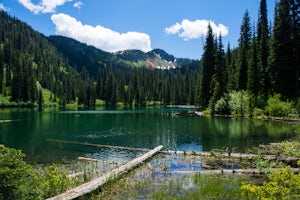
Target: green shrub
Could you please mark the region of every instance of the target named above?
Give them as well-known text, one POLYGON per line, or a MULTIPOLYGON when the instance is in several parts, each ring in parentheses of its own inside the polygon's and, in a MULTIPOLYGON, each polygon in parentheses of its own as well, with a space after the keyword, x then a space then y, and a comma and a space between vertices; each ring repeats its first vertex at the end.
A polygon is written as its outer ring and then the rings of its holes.
POLYGON ((285 102, 281 101, 281 95, 279 94, 277 94, 269 98, 267 102, 267 106, 265 107, 265 111, 266 115, 270 116, 279 117, 288 117, 291 112, 293 111, 293 107, 291 102, 285 102))
POLYGON ((296 108, 297 113, 300 113, 300 98, 298 98, 295 105, 295 110, 296 108))
POLYGON ((51 165, 42 169, 35 169, 30 165, 23 160, 25 156, 21 151, 10 148, 5 147, 4 145, 0 145, 0 200, 37 199, 44 199, 55 195, 68 189, 71 185, 71 181, 66 172, 60 169, 55 165, 51 165))
POLYGON ((32 193, 35 191, 30 187, 34 185, 35 178, 33 168, 22 160, 26 156, 22 152, 11 148, 7 148, 3 145, 0 145, 0 199, 30 199, 29 196, 36 198, 38 197, 32 193))
POLYGON ((215 113, 218 114, 222 114, 226 115, 230 114, 230 111, 228 101, 228 96, 224 96, 226 97, 220 97, 222 98, 218 100, 215 106, 215 113))
POLYGON ((40 180, 43 183, 41 184, 43 191, 43 195, 45 198, 48 197, 55 196, 55 195, 63 192, 71 186, 71 181, 66 172, 58 167, 57 165, 53 164, 49 166, 44 168, 42 171, 42 172, 40 180))
POLYGON ((260 108, 254 108, 253 115, 253 116, 257 117, 261 117, 264 116, 264 110, 260 108))
POLYGON ((293 199, 299 199, 300 197, 300 174, 293 174, 291 171, 290 167, 286 167, 277 170, 271 173, 268 177, 269 177, 269 181, 268 182, 264 182, 261 186, 249 184, 243 184, 241 188, 243 196, 248 199, 288 199, 286 200, 293 199))
POLYGON ((246 91, 237 91, 239 92, 234 91, 229 94, 229 108, 231 112, 232 115, 239 116, 243 116, 248 113, 250 104, 250 97, 246 91))

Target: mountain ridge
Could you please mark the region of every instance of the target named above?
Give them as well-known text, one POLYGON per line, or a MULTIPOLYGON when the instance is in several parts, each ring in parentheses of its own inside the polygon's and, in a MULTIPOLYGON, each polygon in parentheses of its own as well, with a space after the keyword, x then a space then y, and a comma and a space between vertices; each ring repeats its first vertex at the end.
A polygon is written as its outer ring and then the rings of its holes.
POLYGON ((74 39, 63 36, 53 35, 48 37, 48 40, 66 57, 71 61, 70 65, 76 65, 81 72, 83 66, 85 66, 90 73, 93 74, 96 72, 97 68, 109 65, 112 65, 122 67, 144 67, 156 69, 174 69, 180 67, 193 61, 193 60, 185 58, 176 58, 172 55, 161 49, 154 49, 146 53, 140 50, 125 50, 113 53, 107 52, 93 46, 82 43, 74 39))

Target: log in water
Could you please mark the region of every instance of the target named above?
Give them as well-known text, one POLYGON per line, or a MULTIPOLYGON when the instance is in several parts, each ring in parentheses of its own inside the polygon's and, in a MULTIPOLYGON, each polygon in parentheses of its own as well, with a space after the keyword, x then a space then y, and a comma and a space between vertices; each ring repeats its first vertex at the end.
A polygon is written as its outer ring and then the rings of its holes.
MULTIPOLYGON (((173 151, 167 150, 169 151, 160 151, 161 153, 172 154, 179 154, 190 155, 206 157, 207 156, 220 157, 224 157, 224 158, 228 157, 230 158, 245 159, 254 159, 259 157, 259 155, 255 154, 239 153, 235 153, 215 152, 193 152, 177 151, 173 151)), ((74 144, 81 145, 98 147, 103 148, 107 148, 118 149, 134 151, 150 151, 150 149, 142 148, 125 147, 121 146, 106 145, 100 144, 96 144, 84 142, 70 141, 51 139, 47 139, 47 141, 52 142, 64 143, 69 144, 74 144)), ((272 155, 260 155, 263 159, 270 160, 275 160, 285 162, 289 162, 298 161, 299 159, 298 157, 286 156, 280 155, 282 156, 272 155)))
POLYGON ((118 168, 111 171, 91 181, 81 185, 77 187, 67 191, 66 192, 56 196, 48 199, 49 200, 67 200, 74 199, 81 196, 85 194, 87 194, 97 189, 102 186, 107 182, 114 179, 123 174, 129 171, 153 156, 157 153, 162 150, 163 146, 159 146, 154 149, 143 155, 118 168))
POLYGON ((97 144, 89 143, 85 142, 69 141, 53 139, 47 139, 47 141, 52 142, 64 143, 69 144, 75 144, 80 145, 91 146, 103 148, 121 149, 123 150, 140 151, 148 151, 151 149, 139 148, 126 147, 118 146, 109 145, 97 144))

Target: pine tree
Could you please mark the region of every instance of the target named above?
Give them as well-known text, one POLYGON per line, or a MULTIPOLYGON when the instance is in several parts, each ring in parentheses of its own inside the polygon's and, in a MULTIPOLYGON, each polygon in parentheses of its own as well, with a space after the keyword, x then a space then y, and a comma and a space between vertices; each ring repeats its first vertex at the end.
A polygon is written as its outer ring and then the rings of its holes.
POLYGON ((102 97, 102 93, 103 83, 102 79, 104 79, 105 78, 101 77, 101 71, 102 70, 98 69, 97 79, 96 86, 96 98, 101 99, 102 97))
POLYGON ((281 0, 278 4, 275 14, 274 26, 273 31, 271 48, 270 61, 270 68, 269 70, 271 74, 272 83, 274 91, 277 93, 283 94, 286 97, 290 97, 295 95, 297 91, 298 78, 297 73, 298 69, 296 67, 294 60, 293 38, 293 30, 292 19, 290 9, 290 0, 281 0))
POLYGON ((23 68, 21 55, 20 57, 19 55, 18 62, 16 62, 15 71, 14 69, 13 75, 11 89, 12 100, 17 102, 22 101, 22 89, 23 79, 22 75, 23 68))
POLYGON ((245 90, 247 87, 247 80, 248 60, 248 53, 251 39, 251 35, 250 18, 248 10, 246 10, 246 11, 243 18, 243 22, 242 22, 240 35, 239 42, 239 53, 237 70, 237 75, 238 89, 241 90, 245 90))
POLYGON ((219 94, 217 94, 218 99, 224 93, 225 89, 225 84, 227 81, 226 63, 225 57, 225 53, 223 47, 221 32, 218 39, 217 52, 215 70, 216 76, 218 83, 223 87, 220 87, 219 94))
POLYGON ((226 84, 226 92, 227 92, 231 91, 235 89, 234 86, 235 72, 236 70, 231 68, 233 68, 233 53, 230 46, 230 43, 228 43, 228 44, 225 56, 226 64, 227 81, 226 84))
POLYGON ((1 47, 0 50, 0 95, 3 91, 4 81, 4 68, 3 55, 1 47))
POLYGON ((44 102, 43 94, 42 89, 39 90, 38 99, 38 105, 40 110, 43 108, 44 102))
MULTIPOLYGON (((291 0, 291 6, 292 24, 293 30, 292 37, 293 53, 293 62, 297 71, 296 76, 297 80, 299 80, 300 72, 300 0, 291 0)), ((299 81, 297 81, 296 84, 296 90, 300 89, 299 88, 299 81)))
POLYGON ((208 32, 206 38, 206 42, 204 47, 204 51, 202 59, 202 66, 198 82, 197 91, 197 95, 196 99, 198 104, 203 107, 207 107, 211 96, 211 87, 210 89, 212 77, 215 73, 216 50, 214 39, 214 38, 211 25, 209 24, 208 28, 208 32))
POLYGON ((104 99, 108 104, 115 105, 117 102, 117 94, 116 79, 114 75, 112 70, 110 70, 106 79, 105 85, 104 88, 104 99))
POLYGON ((257 31, 258 52, 259 66, 259 70, 261 73, 260 81, 261 81, 263 85, 262 86, 263 91, 261 92, 267 96, 271 86, 271 84, 270 77, 267 70, 268 68, 269 44, 268 46, 269 40, 269 29, 268 24, 267 9, 267 5, 266 0, 261 0, 260 3, 259 15, 257 31))
MULTIPOLYGON (((6 70, 5 77, 6 83, 5 81, 5 86, 8 87, 12 86, 12 82, 11 67, 13 64, 12 57, 13 57, 12 53, 13 54, 12 46, 10 42, 6 43, 5 42, 4 49, 4 63, 6 63, 6 70)), ((19 60, 15 61, 15 63, 18 62, 18 61, 19 60)), ((15 66, 17 65, 16 63, 15 66)))
POLYGON ((256 39, 255 34, 253 34, 251 46, 249 56, 249 62, 247 83, 247 91, 254 95, 255 96, 257 96, 261 88, 260 83, 260 71, 258 67, 258 62, 257 47, 257 43, 256 39))

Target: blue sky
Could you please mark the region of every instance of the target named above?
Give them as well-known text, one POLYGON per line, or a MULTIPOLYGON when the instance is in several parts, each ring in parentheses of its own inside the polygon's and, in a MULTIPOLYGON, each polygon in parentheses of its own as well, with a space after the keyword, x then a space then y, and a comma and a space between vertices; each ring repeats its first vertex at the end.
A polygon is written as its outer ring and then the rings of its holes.
MULTIPOLYGON (((258 13, 260 0, 79 0, 0 0, 0 8, 5 10, 11 15, 20 19, 28 24, 36 30, 47 36, 56 34, 71 37, 80 41, 97 47, 104 50, 112 52, 127 49, 140 49, 144 51, 148 51, 156 48, 160 48, 177 57, 184 58, 200 59, 203 52, 203 45, 208 22, 210 21, 216 34, 222 34, 225 47, 229 41, 232 47, 236 46, 239 36, 241 21, 247 8, 253 21, 257 22, 258 13)), ((274 6, 276 0, 267 0, 269 20, 273 20, 274 6)))

